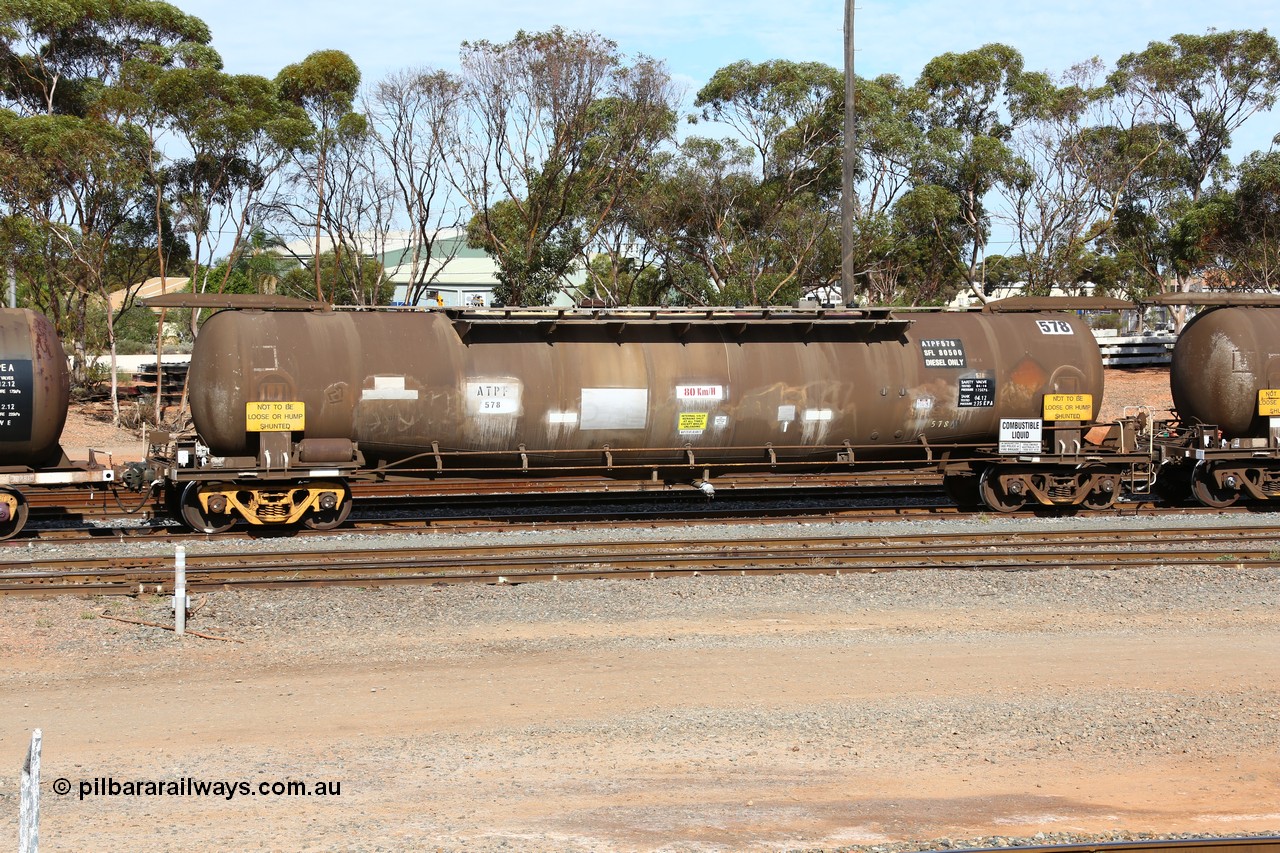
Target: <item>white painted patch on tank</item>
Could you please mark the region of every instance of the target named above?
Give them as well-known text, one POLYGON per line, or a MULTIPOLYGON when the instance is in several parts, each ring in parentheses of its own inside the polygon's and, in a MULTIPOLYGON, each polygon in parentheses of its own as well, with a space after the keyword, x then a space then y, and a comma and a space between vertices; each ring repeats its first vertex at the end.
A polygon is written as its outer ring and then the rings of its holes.
POLYGON ((832 409, 805 409, 802 418, 805 422, 822 421, 831 421, 835 415, 832 409))
POLYGON ((361 400, 418 400, 419 392, 415 389, 406 389, 405 376, 373 376, 373 389, 361 389, 361 400))
POLYGON ((471 415, 517 415, 521 413, 522 385, 519 380, 508 378, 483 380, 471 379, 465 385, 465 396, 467 412, 471 415))
POLYGON ((575 411, 563 410, 550 410, 546 416, 546 429, 548 438, 553 444, 576 429, 579 421, 579 413, 575 411))
POLYGON ((251 354, 252 370, 256 372, 278 371, 279 367, 277 347, 273 345, 253 346, 251 354))
POLYGON ((580 429, 585 430, 612 430, 643 429, 647 427, 648 404, 648 388, 583 388, 581 392, 581 408, 580 429))
POLYGON ((717 402, 725 398, 724 387, 720 385, 677 385, 675 389, 676 399, 682 404, 695 403, 717 402))
POLYGON ((787 423, 796 420, 797 410, 796 405, 780 405, 778 408, 777 420, 784 424, 784 432, 787 423))

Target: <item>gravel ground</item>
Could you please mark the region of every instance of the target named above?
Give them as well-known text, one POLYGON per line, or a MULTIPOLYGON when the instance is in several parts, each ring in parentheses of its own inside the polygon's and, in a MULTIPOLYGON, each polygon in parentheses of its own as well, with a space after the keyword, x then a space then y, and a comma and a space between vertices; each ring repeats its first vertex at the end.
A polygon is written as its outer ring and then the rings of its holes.
MULTIPOLYGON (((97 617, 100 612, 168 624, 167 604, 161 597, 0 599, 4 751, 17 765, 32 727, 45 731, 45 779, 291 779, 340 781, 340 801, 46 796, 44 849, 165 850, 197 838, 196 846, 234 849, 463 850, 906 850, 952 846, 1004 846, 1020 840, 1259 832, 1280 828, 1280 680, 1280 571, 1208 566, 1152 571, 905 572, 833 577, 696 578, 686 580, 217 593, 199 597, 191 628, 240 642, 204 641, 97 617)), ((377 537, 381 545, 534 539, 543 534, 377 537)), ((124 541, 94 546, 99 552, 173 550, 163 543, 124 541)), ((928 524, 841 525, 842 531, 917 532, 928 524)), ((1014 521, 988 519, 947 525, 999 533, 1014 521)), ((325 538, 331 549, 364 546, 371 537, 349 534, 325 538)), ((557 538, 612 539, 608 532, 562 531, 557 538)), ((14 547, 33 558, 71 546, 14 547)), ((258 548, 297 547, 292 540, 265 539, 258 548)), ((762 526, 742 535, 779 536, 779 528, 762 526)), ((0 786, 11 822, 14 789, 0 786)), ((1054 530, 1076 522, 1036 521, 1054 530)), ((227 547, 215 540, 188 550, 227 547)))

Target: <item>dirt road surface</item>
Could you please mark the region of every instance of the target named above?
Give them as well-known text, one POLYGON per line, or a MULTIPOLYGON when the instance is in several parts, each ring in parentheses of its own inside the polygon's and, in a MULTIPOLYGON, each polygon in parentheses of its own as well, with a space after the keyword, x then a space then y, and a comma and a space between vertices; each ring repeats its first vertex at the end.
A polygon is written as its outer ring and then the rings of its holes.
POLYGON ((1280 829, 1280 574, 1207 566, 1161 572, 896 573, 835 578, 691 580, 212 594, 192 619, 190 628, 241 642, 206 640, 100 618, 100 613, 168 622, 163 599, 0 599, 0 754, 11 764, 0 791, 6 837, 16 836, 16 778, 31 729, 44 736, 42 851, 174 849, 672 851, 903 849, 926 842, 1057 833, 1238 833, 1280 829), (340 788, 326 796, 272 796, 271 784, 291 780, 340 788), (146 785, 226 784, 234 794, 146 793, 146 785), (110 795, 110 783, 132 783, 143 793, 110 795))

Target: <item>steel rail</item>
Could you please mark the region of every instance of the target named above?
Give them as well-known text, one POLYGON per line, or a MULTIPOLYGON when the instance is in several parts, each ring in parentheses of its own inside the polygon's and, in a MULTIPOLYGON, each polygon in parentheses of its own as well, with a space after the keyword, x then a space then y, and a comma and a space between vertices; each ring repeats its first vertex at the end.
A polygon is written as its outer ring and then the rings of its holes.
MULTIPOLYGON (((265 586, 471 581, 505 583, 576 578, 651 578, 681 575, 752 575, 786 573, 830 574, 923 569, 1021 571, 1054 568, 1105 570, 1159 566, 1198 566, 1210 562, 1234 568, 1280 566, 1273 528, 1246 528, 1229 531, 1105 531, 1097 535, 1060 531, 1004 536, 994 544, 989 534, 905 536, 806 537, 665 542, 626 542, 472 546, 394 551, 375 549, 283 553, 187 555, 188 586, 194 590, 246 585, 265 586)), ((45 560, 39 568, 30 563, 0 564, 0 592, 117 592, 162 591, 172 587, 168 557, 154 557, 45 560)))

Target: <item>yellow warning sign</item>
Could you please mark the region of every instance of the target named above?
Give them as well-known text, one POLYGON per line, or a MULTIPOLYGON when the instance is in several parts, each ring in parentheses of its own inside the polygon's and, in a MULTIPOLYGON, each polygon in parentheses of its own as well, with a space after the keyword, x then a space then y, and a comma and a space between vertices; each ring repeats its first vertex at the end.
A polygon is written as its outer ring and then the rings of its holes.
POLYGON ((1044 396, 1043 417, 1045 421, 1090 421, 1093 416, 1092 394, 1048 394, 1044 396))
POLYGON ((305 427, 305 404, 301 402, 266 402, 261 401, 246 403, 246 432, 276 432, 287 431, 302 432, 305 427))
POLYGON ((1262 416, 1271 417, 1280 417, 1280 389, 1261 389, 1258 393, 1258 414, 1262 416))
POLYGON ((707 427, 709 415, 708 413, 680 413, 678 420, 678 428, 680 432, 695 431, 705 431, 707 427))

